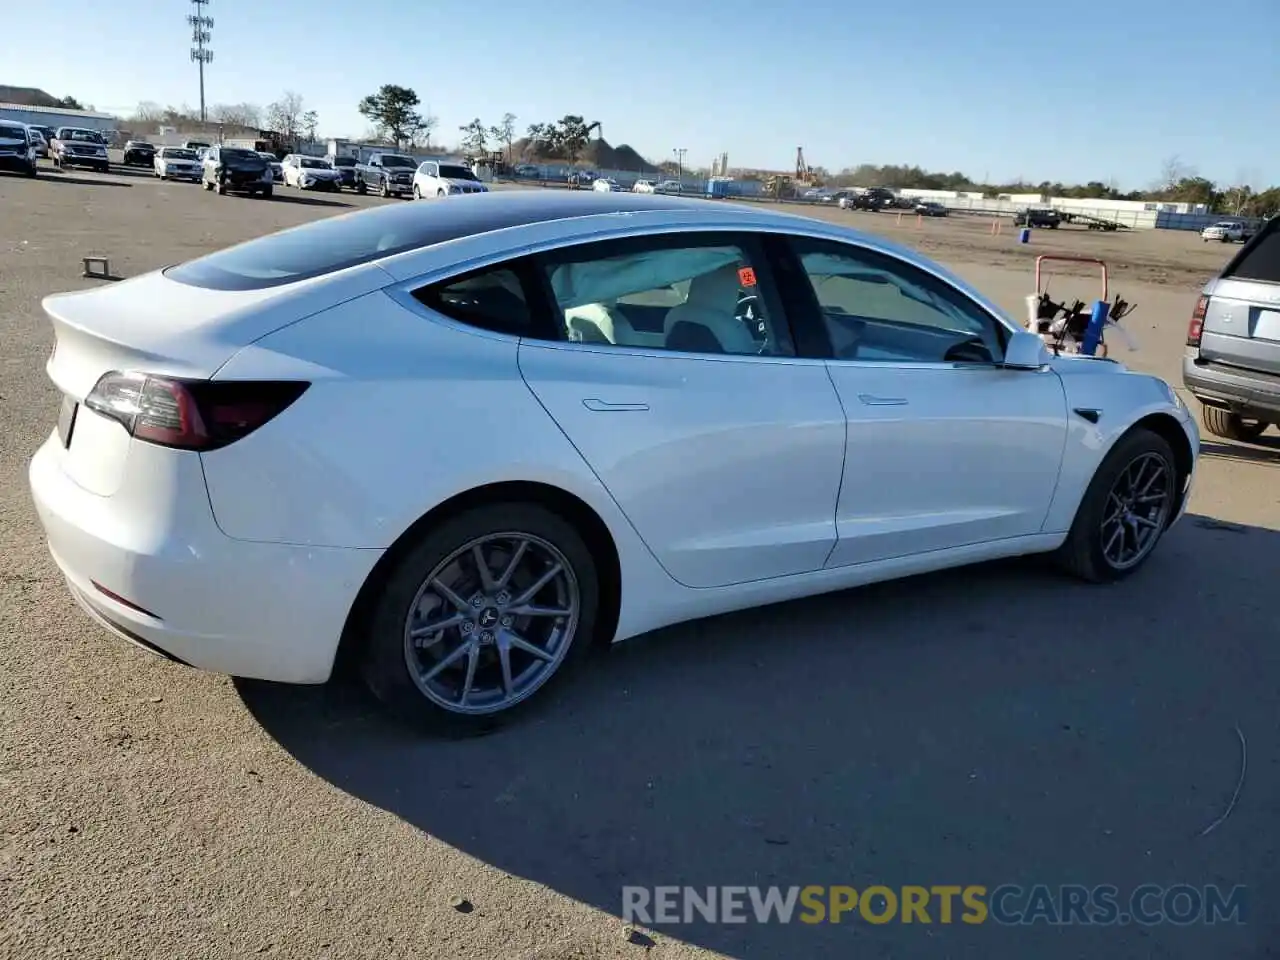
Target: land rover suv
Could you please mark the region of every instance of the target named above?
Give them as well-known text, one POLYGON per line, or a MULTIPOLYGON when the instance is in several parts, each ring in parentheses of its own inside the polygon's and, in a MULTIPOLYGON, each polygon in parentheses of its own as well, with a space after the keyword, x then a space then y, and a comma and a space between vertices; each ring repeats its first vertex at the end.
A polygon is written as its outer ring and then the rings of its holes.
POLYGON ((1280 218, 1273 218, 1228 262, 1221 274, 1203 288, 1189 323, 1183 367, 1184 386, 1203 404, 1202 419, 1207 430, 1212 434, 1234 440, 1249 441, 1257 439, 1270 425, 1280 424, 1280 218))

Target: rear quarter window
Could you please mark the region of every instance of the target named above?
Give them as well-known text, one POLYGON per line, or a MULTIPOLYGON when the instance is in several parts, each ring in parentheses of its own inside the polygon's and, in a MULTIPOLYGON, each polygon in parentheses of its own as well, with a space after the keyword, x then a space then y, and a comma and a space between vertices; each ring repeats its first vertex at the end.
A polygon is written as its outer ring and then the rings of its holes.
POLYGON ((1242 249, 1223 271, 1222 278, 1280 283, 1280 217, 1265 224, 1257 236, 1242 249))

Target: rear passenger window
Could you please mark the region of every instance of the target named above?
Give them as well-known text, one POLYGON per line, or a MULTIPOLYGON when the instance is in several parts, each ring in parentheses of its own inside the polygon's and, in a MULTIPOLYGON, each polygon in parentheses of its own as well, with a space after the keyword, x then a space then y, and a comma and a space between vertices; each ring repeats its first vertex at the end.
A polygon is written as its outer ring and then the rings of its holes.
POLYGON ((488 330, 516 335, 527 334, 532 326, 532 316, 518 275, 514 270, 507 268, 492 268, 461 278, 456 278, 416 291, 413 296, 429 308, 457 321, 488 330))
POLYGON ((1260 236, 1255 243, 1241 251, 1233 262, 1228 265, 1222 276, 1243 280, 1250 280, 1280 283, 1280 222, 1268 222, 1263 228, 1260 236))

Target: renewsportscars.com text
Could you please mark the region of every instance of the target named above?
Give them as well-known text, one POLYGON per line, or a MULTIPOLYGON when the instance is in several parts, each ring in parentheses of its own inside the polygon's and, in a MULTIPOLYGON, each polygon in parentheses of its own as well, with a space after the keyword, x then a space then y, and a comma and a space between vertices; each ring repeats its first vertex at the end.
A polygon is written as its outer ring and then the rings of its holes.
POLYGON ((622 916, 629 922, 651 925, 691 923, 798 923, 815 924, 848 922, 921 924, 1074 925, 1242 924, 1246 922, 1246 887, 1143 884, 1126 893, 1113 885, 1005 885, 993 887, 982 885, 883 886, 822 886, 624 887, 622 916))

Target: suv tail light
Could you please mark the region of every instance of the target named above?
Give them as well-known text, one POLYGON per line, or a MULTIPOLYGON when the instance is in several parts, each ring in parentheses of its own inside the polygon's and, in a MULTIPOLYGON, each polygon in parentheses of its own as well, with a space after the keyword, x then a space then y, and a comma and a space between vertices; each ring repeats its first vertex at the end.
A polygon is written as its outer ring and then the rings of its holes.
POLYGON ((1201 343, 1204 323, 1209 302, 1209 296, 1200 296, 1196 304, 1188 328, 1186 342, 1186 346, 1199 347, 1201 343))
POLYGON ((102 376, 83 403, 86 407, 121 424, 136 439, 163 446, 194 451, 209 451, 234 443, 270 421, 298 399, 311 384, 299 381, 197 381, 160 377, 139 373, 113 371, 102 376))

